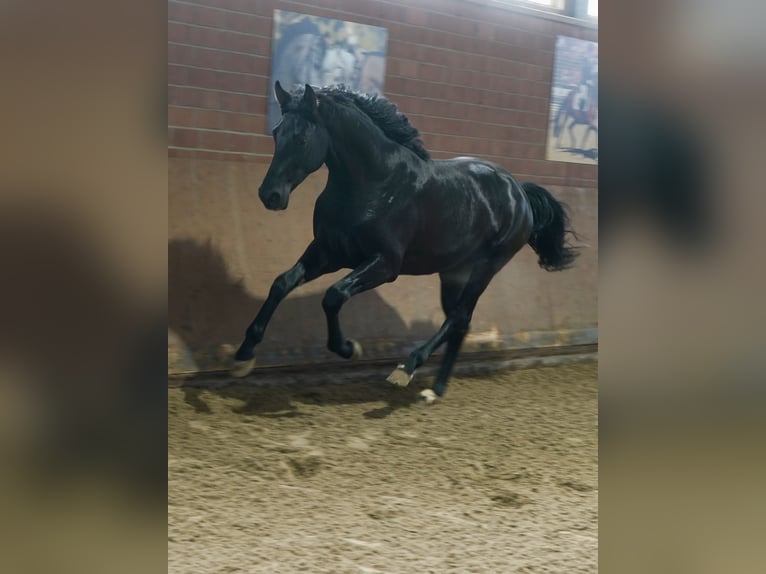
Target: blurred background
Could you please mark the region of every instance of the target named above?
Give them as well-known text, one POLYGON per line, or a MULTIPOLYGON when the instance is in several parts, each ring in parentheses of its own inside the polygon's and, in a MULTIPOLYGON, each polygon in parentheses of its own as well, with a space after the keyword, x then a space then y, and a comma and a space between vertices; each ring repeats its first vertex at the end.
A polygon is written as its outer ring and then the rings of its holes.
POLYGON ((71 2, 6 2, 0 10, 0 58, 6 79, 1 97, 3 113, 0 180, 0 505, 0 530, 3 534, 2 572, 153 572, 165 567, 166 442, 165 312, 167 286, 167 172, 165 130, 165 8, 163 4, 77 1, 71 2))
POLYGON ((603 72, 599 219, 601 246, 599 289, 600 379, 600 565, 605 572, 755 572, 764 570, 766 556, 756 534, 766 512, 762 447, 765 420, 764 337, 764 227, 760 221, 765 205, 760 165, 763 156, 764 38, 757 23, 765 16, 763 2, 672 1, 606 3, 600 14, 601 67, 603 72))
MULTIPOLYGON (((538 15, 530 6, 502 19, 495 2, 427 1, 415 11, 434 15, 428 34, 407 42, 408 10, 390 24, 385 91, 412 119, 436 154, 475 154, 497 159, 521 178, 535 179, 568 201, 589 248, 582 267, 541 284, 528 254, 517 257, 480 314, 491 332, 495 314, 501 343, 513 342, 515 333, 566 332, 598 325, 601 397, 601 569, 605 572, 762 572, 766 559, 760 539, 764 514, 764 306, 762 142, 764 123, 764 3, 752 1, 683 0, 608 3, 595 25, 538 15), (545 125, 507 124, 527 128, 512 150, 474 149, 471 138, 449 133, 452 123, 430 118, 424 100, 474 98, 483 76, 467 80, 451 93, 436 84, 430 97, 417 90, 425 75, 435 72, 434 49, 456 35, 442 29, 456 13, 467 22, 495 22, 519 30, 512 56, 495 56, 522 64, 507 72, 517 90, 485 88, 531 99, 546 118, 555 34, 598 40, 605 83, 601 88, 600 168, 544 161, 545 125), (504 296, 507 291, 534 297, 536 311, 504 296), (601 247, 597 284, 595 246, 601 247)), ((267 98, 266 73, 252 70, 254 116, 234 130, 224 121, 241 99, 209 86, 203 105, 180 106, 171 83, 194 91, 190 72, 180 81, 171 44, 185 44, 193 54, 209 54, 214 83, 225 77, 217 47, 199 45, 255 23, 245 48, 220 46, 221 53, 246 52, 263 60, 270 47, 269 12, 276 7, 349 18, 347 11, 374 25, 394 3, 352 2, 361 8, 335 13, 329 3, 232 1, 192 39, 186 27, 211 8, 207 2, 125 3, 77 0, 68 3, 16 2, 4 3, 0 55, 8 80, 3 94, 1 241, 0 445, 4 541, 2 570, 17 572, 159 571, 165 568, 165 394, 170 360, 162 341, 180 341, 191 371, 216 363, 217 344, 236 338, 283 259, 272 260, 274 236, 290 236, 283 256, 297 254, 317 183, 308 182, 289 212, 262 218, 254 194, 271 148, 259 120, 267 98), (201 313, 164 307, 174 288, 191 304, 205 303, 206 275, 221 294, 240 294, 241 308, 211 308, 210 313, 231 313, 218 333, 201 313), (186 114, 175 108, 192 107, 213 112, 186 114), (257 240, 264 249, 244 251, 257 240)), ((426 329, 415 318, 437 319, 407 306, 406 298, 437 308, 428 284, 404 284, 366 305, 389 314, 383 332, 412 342, 426 329)), ((480 26, 462 35, 466 53, 493 44, 480 26)), ((302 312, 301 303, 273 323, 287 325, 302 312)), ((346 310, 343 318, 366 317, 364 303, 346 310)))

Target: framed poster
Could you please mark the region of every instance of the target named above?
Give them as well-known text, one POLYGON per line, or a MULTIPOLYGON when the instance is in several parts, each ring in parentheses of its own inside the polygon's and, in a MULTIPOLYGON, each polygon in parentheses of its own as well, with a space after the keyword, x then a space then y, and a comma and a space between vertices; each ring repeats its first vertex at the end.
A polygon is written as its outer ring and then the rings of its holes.
POLYGON ((546 155, 547 160, 592 164, 598 164, 598 43, 564 36, 557 36, 555 53, 546 155))
POLYGON ((308 83, 313 86, 325 86, 342 84, 351 89, 372 94, 382 94, 385 74, 385 63, 388 33, 386 29, 378 27, 279 10, 275 10, 270 84, 269 89, 268 123, 270 131, 278 122, 281 114, 273 92, 274 83, 278 80, 287 91, 308 83))

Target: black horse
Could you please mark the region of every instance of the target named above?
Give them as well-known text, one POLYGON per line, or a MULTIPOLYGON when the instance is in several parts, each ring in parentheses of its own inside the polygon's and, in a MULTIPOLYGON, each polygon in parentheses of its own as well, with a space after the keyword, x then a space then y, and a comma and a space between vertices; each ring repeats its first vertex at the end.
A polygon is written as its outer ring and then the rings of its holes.
POLYGON ((233 376, 246 376, 255 365, 254 348, 261 341, 270 318, 282 299, 299 285, 345 267, 353 270, 328 290, 322 302, 328 325, 328 349, 344 358, 358 358, 362 351, 359 343, 344 337, 337 317, 343 304, 355 295, 395 280, 400 275, 440 274, 441 300, 446 319, 437 333, 396 368, 387 380, 406 387, 417 370, 441 344, 446 343, 446 352, 432 390, 421 393, 428 403, 443 394, 478 300, 494 276, 527 242, 536 251, 541 267, 550 271, 565 269, 574 261, 577 252, 565 242, 570 225, 563 206, 541 187, 530 183, 519 185, 503 167, 468 156, 449 160, 432 160, 408 119, 384 98, 355 93, 342 88, 305 89, 289 94, 276 82, 275 91, 283 116, 274 131, 275 153, 258 195, 269 210, 286 210, 291 192, 310 174, 326 163, 329 173, 326 187, 316 202, 313 221, 314 239, 295 265, 275 280, 268 296, 235 355, 233 376))

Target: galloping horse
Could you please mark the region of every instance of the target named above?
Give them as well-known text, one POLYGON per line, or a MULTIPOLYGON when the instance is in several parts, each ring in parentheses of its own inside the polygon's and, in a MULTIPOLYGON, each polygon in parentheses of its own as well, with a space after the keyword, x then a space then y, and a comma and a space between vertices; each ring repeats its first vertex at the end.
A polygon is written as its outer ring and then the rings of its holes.
POLYGON ((314 238, 296 264, 274 281, 267 299, 248 328, 234 359, 233 376, 246 376, 255 365, 254 347, 262 341, 267 324, 279 303, 298 285, 344 268, 353 270, 329 289, 321 302, 328 322, 328 349, 346 359, 361 357, 361 345, 343 335, 338 316, 342 305, 355 295, 405 275, 440 274, 441 300, 446 319, 438 332, 397 367, 387 379, 396 385, 407 386, 420 366, 445 342, 447 349, 433 387, 420 393, 428 403, 443 395, 478 300, 496 273, 527 243, 537 253, 540 266, 549 271, 565 269, 574 261, 577 252, 565 242, 570 223, 562 205, 540 186, 530 183, 519 184, 500 166, 474 158, 463 157, 447 160, 432 160, 411 123, 385 98, 360 94, 342 88, 302 89, 288 94, 277 81, 274 91, 282 112, 282 120, 273 131, 276 149, 258 195, 268 210, 286 210, 291 192, 310 174, 326 164, 329 172, 326 186, 316 202, 313 221, 314 238))
POLYGON ((584 150, 589 135, 592 131, 598 134, 598 128, 595 123, 597 116, 598 105, 595 97, 588 97, 584 103, 583 101, 581 106, 576 106, 575 103, 577 96, 580 91, 579 85, 571 90, 562 102, 554 119, 554 135, 557 139, 557 147, 561 148, 561 141, 563 132, 567 122, 571 118, 572 120, 568 127, 568 129, 571 139, 571 147, 575 147, 576 143, 573 128, 577 125, 583 125, 587 126, 580 148, 584 150))

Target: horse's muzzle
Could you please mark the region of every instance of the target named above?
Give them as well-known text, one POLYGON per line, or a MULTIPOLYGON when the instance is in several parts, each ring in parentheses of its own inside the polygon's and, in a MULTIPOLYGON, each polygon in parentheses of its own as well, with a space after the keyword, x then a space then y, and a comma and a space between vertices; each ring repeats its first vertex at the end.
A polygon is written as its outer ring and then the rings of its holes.
POLYGON ((289 197, 289 189, 286 189, 282 192, 274 190, 264 190, 262 187, 259 191, 259 196, 265 207, 270 210, 283 210, 287 208, 289 197))

